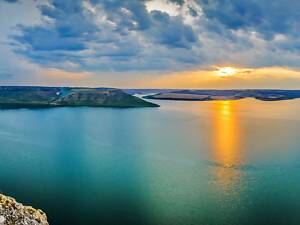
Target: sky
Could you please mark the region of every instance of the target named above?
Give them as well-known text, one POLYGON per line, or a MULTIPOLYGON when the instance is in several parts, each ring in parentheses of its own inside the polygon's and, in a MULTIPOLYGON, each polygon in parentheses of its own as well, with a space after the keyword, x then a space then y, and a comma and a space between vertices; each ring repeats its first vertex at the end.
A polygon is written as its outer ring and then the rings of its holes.
POLYGON ((0 0, 0 85, 23 85, 112 87, 133 88, 213 88, 218 89, 241 88, 267 88, 300 89, 300 1, 295 0, 138 0, 0 0))

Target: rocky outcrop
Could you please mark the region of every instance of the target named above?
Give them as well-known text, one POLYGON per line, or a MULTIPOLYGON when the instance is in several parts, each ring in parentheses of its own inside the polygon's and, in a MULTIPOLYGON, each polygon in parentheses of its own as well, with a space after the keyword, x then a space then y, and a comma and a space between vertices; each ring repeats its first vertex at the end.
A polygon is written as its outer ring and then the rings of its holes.
POLYGON ((45 213, 39 209, 35 209, 30 206, 25 206, 19 203, 17 203, 15 199, 0 194, 0 225, 49 225, 47 221, 47 217, 45 213))

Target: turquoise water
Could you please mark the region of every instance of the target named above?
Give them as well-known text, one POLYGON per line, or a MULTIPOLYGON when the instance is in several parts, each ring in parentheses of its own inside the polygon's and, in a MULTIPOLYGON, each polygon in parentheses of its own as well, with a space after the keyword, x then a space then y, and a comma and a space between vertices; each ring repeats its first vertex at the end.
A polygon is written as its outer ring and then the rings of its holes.
POLYGON ((277 102, 264 102, 248 99, 236 101, 195 102, 181 102, 159 101, 161 108, 125 109, 93 108, 76 108, 0 110, 0 191, 15 198, 19 201, 43 209, 47 214, 51 225, 104 225, 108 224, 119 225, 135 224, 172 225, 249 225, 261 224, 300 225, 300 100, 277 102))

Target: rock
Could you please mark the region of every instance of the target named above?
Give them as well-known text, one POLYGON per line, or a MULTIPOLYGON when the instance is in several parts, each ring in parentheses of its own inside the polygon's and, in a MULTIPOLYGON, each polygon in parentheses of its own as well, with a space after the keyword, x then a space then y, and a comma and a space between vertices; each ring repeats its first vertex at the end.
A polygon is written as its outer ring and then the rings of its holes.
POLYGON ((4 216, 0 216, 0 225, 4 225, 4 224, 6 220, 4 216))
POLYGON ((49 225, 47 221, 47 217, 45 213, 39 209, 35 209, 30 206, 24 206, 21 204, 16 202, 16 200, 10 197, 5 196, 1 194, 0 195, 0 225, 49 225))

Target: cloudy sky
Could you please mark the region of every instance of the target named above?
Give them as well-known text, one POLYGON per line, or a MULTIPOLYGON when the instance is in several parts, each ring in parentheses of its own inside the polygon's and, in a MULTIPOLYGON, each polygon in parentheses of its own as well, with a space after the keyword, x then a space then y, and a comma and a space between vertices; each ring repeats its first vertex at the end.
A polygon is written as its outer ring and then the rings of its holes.
POLYGON ((42 85, 59 86, 63 85, 82 86, 144 87, 191 88, 300 88, 300 0, 130 0, 0 0, 0 85, 42 85))

